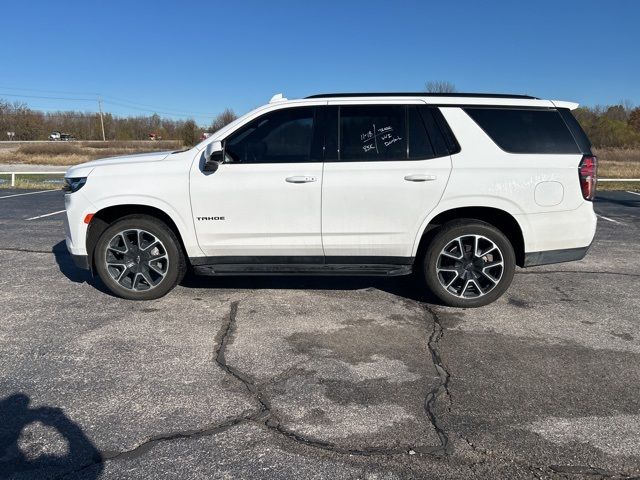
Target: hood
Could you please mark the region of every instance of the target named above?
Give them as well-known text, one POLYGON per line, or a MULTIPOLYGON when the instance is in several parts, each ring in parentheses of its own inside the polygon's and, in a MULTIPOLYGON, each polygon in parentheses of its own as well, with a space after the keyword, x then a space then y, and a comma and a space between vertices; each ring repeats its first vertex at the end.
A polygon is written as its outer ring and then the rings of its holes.
POLYGON ((111 165, 125 165, 135 163, 142 163, 158 161, 162 160, 172 153, 172 151, 165 151, 161 152, 154 152, 107 158, 95 160, 70 167, 66 172, 65 177, 85 177, 96 167, 111 165))

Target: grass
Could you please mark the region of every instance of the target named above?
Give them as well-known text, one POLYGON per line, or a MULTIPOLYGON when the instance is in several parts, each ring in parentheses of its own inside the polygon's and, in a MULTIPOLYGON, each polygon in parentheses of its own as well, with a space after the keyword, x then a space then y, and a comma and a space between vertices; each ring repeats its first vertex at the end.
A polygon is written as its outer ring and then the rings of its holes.
POLYGON ((601 178, 640 178, 640 148, 631 149, 615 148, 609 148, 605 149, 594 149, 594 153, 598 158, 598 176, 601 178))
POLYGON ((597 187, 597 191, 627 191, 640 192, 640 182, 599 182, 597 187))
POLYGON ((11 187, 11 176, 6 174, 0 174, 0 189, 5 188, 18 188, 43 190, 52 189, 61 189, 63 182, 62 182, 64 171, 59 175, 20 175, 16 176, 16 182, 15 186, 11 187))
POLYGON ((0 150, 0 163, 52 165, 74 165, 96 159, 101 158, 157 151, 176 150, 182 148, 182 143, 178 141, 110 141, 108 142, 45 142, 20 145, 16 150, 0 150))
MULTIPOLYGON (((598 158, 598 177, 614 179, 619 178, 640 178, 640 148, 603 148, 601 149, 594 149, 594 153, 598 158)), ((601 181, 598 185, 598 190, 614 190, 633 191, 640 192, 640 182, 607 182, 601 181)))

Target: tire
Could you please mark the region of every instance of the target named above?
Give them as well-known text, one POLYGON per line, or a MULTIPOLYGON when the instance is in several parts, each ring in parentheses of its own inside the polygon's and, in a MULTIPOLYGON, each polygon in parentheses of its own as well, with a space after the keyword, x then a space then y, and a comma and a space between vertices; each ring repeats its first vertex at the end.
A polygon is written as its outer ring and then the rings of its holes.
POLYGON ((470 308, 484 306, 498 299, 508 288, 512 281, 516 265, 515 254, 511 243, 501 231, 486 222, 472 219, 459 219, 444 224, 434 236, 427 248, 423 261, 423 271, 427 285, 434 295, 446 305, 453 307, 470 308))
POLYGON ((147 215, 130 215, 115 221, 104 231, 98 240, 94 252, 95 269, 101 280, 112 293, 119 297, 132 300, 150 300, 162 297, 174 288, 183 278, 187 268, 185 258, 180 242, 173 231, 164 223, 158 219, 147 215))

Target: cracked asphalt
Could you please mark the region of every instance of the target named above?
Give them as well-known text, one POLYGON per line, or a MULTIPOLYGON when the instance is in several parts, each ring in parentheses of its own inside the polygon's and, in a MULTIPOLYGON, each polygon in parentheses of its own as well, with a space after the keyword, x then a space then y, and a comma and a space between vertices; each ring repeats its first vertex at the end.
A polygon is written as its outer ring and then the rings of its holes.
POLYGON ((624 192, 601 192, 595 207, 601 216, 595 243, 584 261, 517 271, 512 287, 498 302, 477 310, 450 309, 438 305, 411 279, 299 277, 219 278, 189 277, 174 292, 154 302, 130 302, 109 296, 100 283, 74 267, 64 247, 61 214, 27 220, 64 209, 61 191, 9 197, 22 192, 0 189, 0 232, 0 478, 24 479, 59 478, 392 478, 640 478, 640 214, 640 196, 624 192))

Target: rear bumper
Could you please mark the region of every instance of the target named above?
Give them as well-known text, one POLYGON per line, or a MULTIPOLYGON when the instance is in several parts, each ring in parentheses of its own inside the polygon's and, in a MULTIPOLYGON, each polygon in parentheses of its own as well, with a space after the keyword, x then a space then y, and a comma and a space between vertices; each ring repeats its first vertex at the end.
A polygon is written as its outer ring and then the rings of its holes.
POLYGON ((86 270, 90 270, 89 260, 87 255, 77 255, 71 254, 72 259, 76 267, 86 270))
POLYGON ((584 247, 556 250, 553 250, 525 253, 524 263, 524 267, 529 267, 534 266, 551 264, 567 262, 580 260, 584 258, 590 246, 584 247))
POLYGON ((543 252, 568 251, 582 249, 587 249, 592 242, 596 231, 597 219, 592 202, 584 201, 578 208, 568 211, 555 211, 532 214, 522 214, 514 215, 521 228, 525 244, 525 254, 535 255, 543 252))

